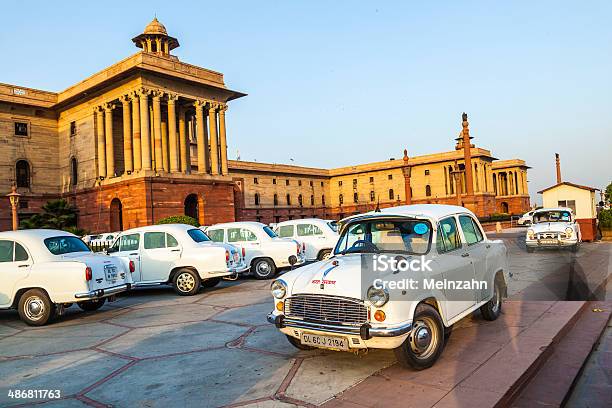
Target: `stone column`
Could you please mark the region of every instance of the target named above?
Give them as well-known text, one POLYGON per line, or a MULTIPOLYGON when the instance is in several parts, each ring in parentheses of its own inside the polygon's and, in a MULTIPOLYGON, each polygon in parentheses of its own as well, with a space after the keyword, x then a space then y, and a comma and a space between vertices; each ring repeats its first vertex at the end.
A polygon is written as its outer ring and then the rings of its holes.
POLYGON ((229 174, 228 167, 227 151, 226 132, 225 117, 225 113, 228 108, 224 103, 220 108, 219 113, 219 134, 220 142, 221 164, 221 171, 223 175, 229 174))
POLYGON ((131 97, 127 95, 121 97, 123 116, 123 140, 124 162, 124 169, 125 173, 134 171, 133 160, 132 133, 132 122, 130 108, 131 97))
POLYGON ((168 140, 168 126, 167 121, 161 121, 161 138, 162 144, 161 142, 162 150, 162 167, 164 171, 168 172, 169 170, 168 140))
POLYGON ((162 148, 161 119, 161 93, 155 92, 153 95, 153 122, 154 144, 154 160, 155 164, 154 166, 155 170, 159 171, 163 169, 162 148))
POLYGON ((94 110, 96 115, 97 135, 97 141, 98 163, 98 177, 106 177, 106 157, 104 127, 104 111, 102 107, 96 107, 94 110))
POLYGON ((177 139, 176 126, 176 101, 178 100, 178 96, 171 93, 168 97, 168 128, 169 150, 170 172, 180 172, 179 163, 179 158, 177 148, 178 143, 177 139))
POLYGON ((112 114, 112 110, 114 109, 114 105, 112 103, 108 103, 105 107, 105 129, 106 151, 106 169, 107 177, 115 177, 114 152, 113 127, 112 114))
POLYGON ((140 104, 140 120, 142 156, 142 170, 152 170, 151 159, 150 130, 149 110, 148 101, 148 91, 142 90, 139 94, 140 104))
POLYGON ((206 135, 206 126, 203 114, 203 109, 206 103, 202 101, 196 101, 194 104, 196 111, 197 142, 198 166, 198 173, 203 174, 207 173, 208 165, 208 143, 206 135))
POLYGON ((216 111, 219 104, 213 103, 208 103, 209 109, 209 126, 211 158, 211 174, 215 175, 219 175, 219 152, 217 138, 217 124, 216 111))
POLYGON ((188 152, 189 146, 189 142, 188 135, 186 127, 185 112, 184 108, 181 106, 179 109, 179 135, 180 157, 180 171, 183 173, 188 173, 190 169, 189 156, 188 152))
POLYGON ((403 163, 402 172, 404 177, 405 197, 405 204, 410 205, 412 201, 411 180, 411 167, 409 164, 409 159, 407 149, 404 149, 403 163))
POLYGON ((135 92, 132 96, 132 120, 133 142, 134 166, 134 170, 137 171, 141 170, 142 166, 141 136, 140 119, 140 113, 139 94, 135 92))

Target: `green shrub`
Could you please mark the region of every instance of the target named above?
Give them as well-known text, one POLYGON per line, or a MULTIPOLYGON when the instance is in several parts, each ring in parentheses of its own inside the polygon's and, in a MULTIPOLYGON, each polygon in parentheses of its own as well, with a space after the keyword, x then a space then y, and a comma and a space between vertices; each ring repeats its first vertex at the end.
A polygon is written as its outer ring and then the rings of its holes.
POLYGON ((494 213, 487 217, 481 217, 478 219, 482 222, 490 222, 505 221, 509 221, 511 217, 510 214, 504 213, 494 213))
POLYGON ((604 210, 606 209, 602 210, 601 210, 599 215, 600 227, 606 229, 612 229, 612 209, 604 210))
POLYGON ((199 222, 195 219, 191 217, 184 215, 177 215, 173 216, 167 217, 158 221, 157 224, 184 224, 191 225, 195 227, 199 227, 200 226, 199 222))

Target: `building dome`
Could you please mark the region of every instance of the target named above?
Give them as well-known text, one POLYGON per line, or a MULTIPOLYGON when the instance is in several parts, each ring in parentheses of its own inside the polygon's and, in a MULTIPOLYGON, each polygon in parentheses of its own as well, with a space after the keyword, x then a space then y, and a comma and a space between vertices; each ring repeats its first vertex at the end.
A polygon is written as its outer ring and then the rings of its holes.
POLYGON ((167 31, 164 25, 158 21, 159 20, 155 17, 145 28, 144 30, 144 34, 150 34, 167 35, 167 31))

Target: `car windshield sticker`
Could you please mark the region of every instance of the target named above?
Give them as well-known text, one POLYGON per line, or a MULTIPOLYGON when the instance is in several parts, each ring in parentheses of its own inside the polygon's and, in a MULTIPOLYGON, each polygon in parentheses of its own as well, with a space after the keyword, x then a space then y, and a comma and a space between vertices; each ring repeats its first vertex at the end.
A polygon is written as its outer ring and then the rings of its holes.
POLYGON ((419 223, 415 225, 413 229, 415 233, 421 235, 425 234, 429 231, 429 227, 424 223, 419 223))

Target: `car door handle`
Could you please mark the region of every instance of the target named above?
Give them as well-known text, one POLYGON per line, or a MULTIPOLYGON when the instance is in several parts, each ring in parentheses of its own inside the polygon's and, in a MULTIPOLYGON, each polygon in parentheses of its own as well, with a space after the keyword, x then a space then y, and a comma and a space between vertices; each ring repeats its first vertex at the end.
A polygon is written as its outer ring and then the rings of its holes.
POLYGON ((31 266, 28 264, 21 264, 23 265, 18 265, 19 268, 23 268, 31 266))
POLYGON ((172 249, 171 252, 180 252, 180 249, 172 249))
POLYGON ((128 255, 132 256, 136 256, 139 254, 137 253, 131 253, 128 255))
POLYGON ((460 256, 463 257, 469 257, 469 253, 465 252, 467 253, 464 253, 460 256))

